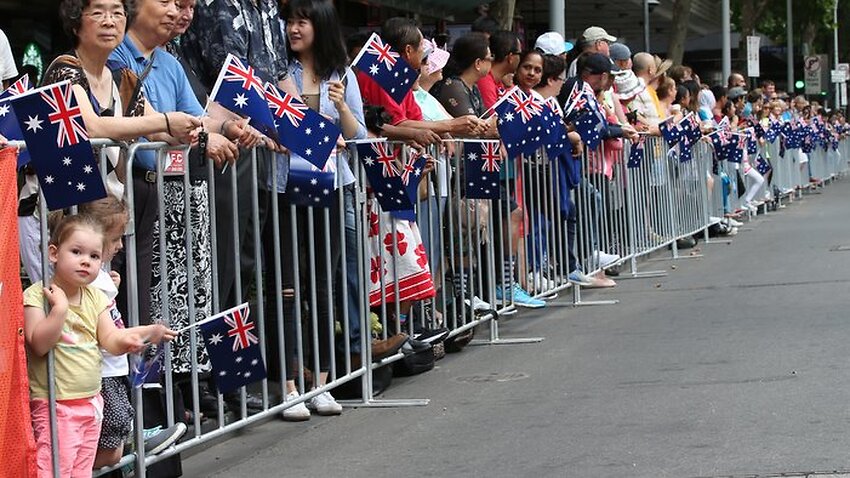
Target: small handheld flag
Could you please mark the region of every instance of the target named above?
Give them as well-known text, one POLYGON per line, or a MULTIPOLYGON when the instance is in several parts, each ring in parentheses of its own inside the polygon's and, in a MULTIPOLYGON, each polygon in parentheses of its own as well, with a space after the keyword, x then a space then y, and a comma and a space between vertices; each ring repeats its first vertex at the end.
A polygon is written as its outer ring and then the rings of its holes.
POLYGON ((271 83, 267 83, 265 87, 267 103, 274 118, 280 143, 299 155, 318 168, 323 168, 334 149, 341 132, 335 124, 311 109, 299 99, 283 92, 271 83))
POLYGON ((366 73, 368 77, 375 81, 394 101, 400 104, 413 86, 414 82, 420 73, 411 67, 404 59, 387 44, 383 42, 378 33, 373 33, 352 63, 352 66, 366 73))
POLYGON ((632 143, 627 164, 627 168, 638 168, 642 163, 645 156, 645 135, 638 135, 638 142, 632 143))
POLYGON ((290 167, 286 195, 290 202, 299 205, 306 206, 329 207, 336 198, 335 192, 336 164, 336 155, 332 155, 326 162, 323 168, 318 168, 306 160, 298 156, 290 156, 290 167))
MULTIPOLYGON (((399 151, 384 139, 379 139, 372 141, 357 142, 356 146, 359 159, 365 170, 369 184, 383 211, 400 211, 414 209, 414 204, 407 192, 407 184, 403 183, 402 174, 397 165, 396 158, 399 151)), ((419 179, 414 166, 412 174, 419 179)))
POLYGON ((198 324, 204 337, 213 370, 213 379, 220 393, 228 393, 246 385, 266 378, 266 370, 260 347, 259 340, 256 334, 256 325, 250 320, 250 311, 248 303, 243 304, 220 313, 198 324))
POLYGON ((96 162, 80 110, 69 81, 49 85, 17 96, 10 100, 32 158, 32 164, 36 171, 49 210, 61 209, 106 197, 106 190, 96 162))
MULTIPOLYGON (((30 90, 29 75, 25 75, 0 94, 0 134, 8 140, 14 140, 23 141, 24 137, 17 119, 11 105, 7 100, 25 93, 30 90)), ((30 161, 30 155, 28 150, 20 152, 17 161, 17 167, 19 168, 30 161)))
POLYGON ((233 55, 228 54, 211 93, 210 100, 218 103, 227 109, 241 116, 249 118, 252 126, 270 138, 277 140, 278 136, 273 117, 266 100, 266 92, 264 80, 257 75, 254 68, 233 55))
POLYGON ((501 158, 499 141, 473 141, 463 141, 465 197, 473 199, 496 199, 500 198, 499 177, 501 158))

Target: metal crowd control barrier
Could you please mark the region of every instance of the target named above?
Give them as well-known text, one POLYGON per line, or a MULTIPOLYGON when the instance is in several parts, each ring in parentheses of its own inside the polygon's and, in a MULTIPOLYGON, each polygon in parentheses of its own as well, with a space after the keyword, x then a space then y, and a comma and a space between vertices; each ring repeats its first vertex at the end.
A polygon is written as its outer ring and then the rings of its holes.
MULTIPOLYGON (((427 151, 438 164, 420 188, 416 222, 437 295, 403 311, 397 286, 389 298, 382 273, 378 300, 370 300, 368 286, 373 267, 367 250, 377 251, 379 264, 398 260, 397 219, 380 212, 370 198, 365 174, 352 144, 347 155, 336 155, 336 172, 349 160, 356 178, 353 184, 335 189, 331 208, 295 206, 288 196, 277 193, 289 162, 262 148, 247 149, 234 167, 218 171, 210 160, 202 166, 184 160, 186 168, 169 174, 167 166, 175 156, 189 159, 189 150, 158 143, 123 144, 97 140, 95 144, 120 148, 128 165, 142 151, 156 154, 157 216, 153 266, 160 279, 152 293, 155 315, 168 324, 190 325, 207 316, 248 300, 251 305, 261 348, 269 369, 269 377, 226 398, 216 392, 214 421, 201 421, 201 382, 206 380, 202 341, 196 332, 185 332, 178 341, 165 345, 165 372, 160 386, 165 400, 165 426, 184 419, 173 399, 182 389, 193 420, 187 438, 156 456, 145 456, 143 442, 145 389, 133 389, 135 454, 124 456, 116 466, 95 471, 96 476, 134 462, 136 476, 146 476, 147 467, 201 444, 270 417, 326 391, 360 378, 360 399, 339 402, 352 407, 426 406, 428 399, 377 400, 373 392, 373 371, 404 358, 402 352, 378 359, 372 355, 373 340, 387 340, 394 331, 414 335, 423 328, 448 327, 450 338, 487 324, 489 335, 472 343, 492 345, 537 342, 544 338, 501 338, 497 318, 517 311, 513 290, 522 286, 532 297, 548 299, 572 286, 573 306, 612 304, 617 300, 591 301, 582 299, 582 286, 568 281, 575 269, 594 276, 610 266, 629 266, 620 279, 665 276, 666 271, 638 271, 639 260, 668 247, 674 259, 695 256, 679 256, 677 240, 702 233, 739 205, 736 189, 739 170, 725 161, 714 163, 711 145, 702 141, 694 147, 691 161, 684 161, 659 138, 646 137, 644 159, 638 167, 627 167, 626 160, 633 145, 610 142, 581 155, 581 180, 568 192, 560 187, 566 171, 544 151, 502 164, 502 200, 472 200, 464 197, 463 141, 448 141, 427 151), (299 393, 298 400, 284 400, 292 384, 299 393), (373 339, 373 322, 380 323, 379 339, 373 339), (226 413, 226 404, 236 404, 236 409, 226 413), (575 224, 568 210, 574 204, 575 224), (391 241, 383 245, 384 230, 391 241)), ((773 186, 790 196, 801 183, 797 150, 780 155, 777 143, 761 147, 773 164, 773 186)), ((814 173, 830 177, 847 174, 848 140, 841 140, 838 152, 810 155, 814 173)), ((138 237, 152 233, 131 222, 126 239, 126 283, 137 284, 140 269, 138 237)), ((140 293, 134 286, 128 287, 126 319, 131 327, 150 319, 140 316, 140 293)), ((133 217, 135 202, 132 167, 126 167, 126 201, 133 217)), ((53 435, 54 469, 58 475, 58 448, 53 435)), ((47 224, 42 220, 42 251, 46 250, 47 224)), ((55 429, 55 399, 51 399, 51 431, 55 429)), ((403 162, 409 153, 407 146, 399 146, 403 162)), ((42 199, 40 218, 48 216, 42 199)), ((102 172, 107 156, 101 151, 102 172)), ((45 260, 41 275, 48 276, 45 260)), ((55 376, 50 360, 49 377, 55 376)))

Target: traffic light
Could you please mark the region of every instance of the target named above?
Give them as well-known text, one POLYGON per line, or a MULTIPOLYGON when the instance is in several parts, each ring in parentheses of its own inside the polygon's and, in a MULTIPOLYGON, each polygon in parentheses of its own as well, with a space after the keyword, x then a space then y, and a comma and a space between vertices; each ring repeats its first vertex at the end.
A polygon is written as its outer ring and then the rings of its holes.
POLYGON ((803 89, 805 86, 805 82, 801 80, 797 80, 794 85, 795 87, 795 89, 803 89))

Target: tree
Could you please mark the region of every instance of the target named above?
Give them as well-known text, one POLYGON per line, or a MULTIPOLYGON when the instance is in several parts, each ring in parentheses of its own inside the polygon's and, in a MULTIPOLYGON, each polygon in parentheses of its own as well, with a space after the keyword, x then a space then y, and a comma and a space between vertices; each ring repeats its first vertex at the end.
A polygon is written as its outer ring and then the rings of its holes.
POLYGON ((515 10, 516 0, 497 0, 491 4, 491 15, 499 24, 501 29, 512 30, 513 26, 513 21, 515 10))
POLYGON ((671 22, 672 28, 667 49, 668 57, 672 60, 674 64, 681 64, 684 53, 684 44, 687 37, 690 13, 692 0, 674 0, 672 11, 672 18, 671 22))

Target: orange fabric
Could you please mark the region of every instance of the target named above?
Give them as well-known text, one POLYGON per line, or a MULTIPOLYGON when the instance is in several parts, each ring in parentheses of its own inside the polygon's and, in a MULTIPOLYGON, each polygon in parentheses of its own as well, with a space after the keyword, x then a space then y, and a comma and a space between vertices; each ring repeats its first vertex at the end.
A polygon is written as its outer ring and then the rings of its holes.
POLYGON ((0 238, 0 408, 5 416, 0 423, 0 477, 36 477, 35 445, 30 416, 25 347, 25 340, 23 332, 23 306, 17 222, 16 165, 17 149, 7 148, 0 151, 0 224, 4 224, 0 238))

